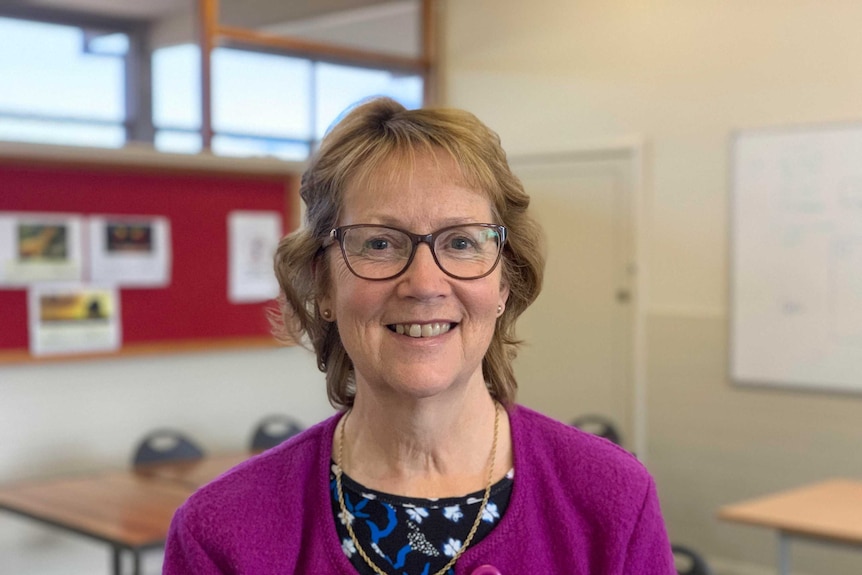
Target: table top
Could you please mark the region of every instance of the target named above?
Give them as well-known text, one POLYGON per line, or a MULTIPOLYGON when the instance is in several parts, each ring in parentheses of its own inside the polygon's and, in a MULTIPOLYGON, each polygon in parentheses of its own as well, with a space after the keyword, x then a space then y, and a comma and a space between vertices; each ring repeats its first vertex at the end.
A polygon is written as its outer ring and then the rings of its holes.
POLYGON ((160 480, 126 471, 111 471, 97 474, 18 483, 0 487, 0 508, 53 525, 117 545, 130 548, 146 548, 163 545, 174 512, 194 490, 185 484, 160 480))
POLYGON ((753 525, 769 527, 804 536, 829 539, 856 544, 862 544, 862 480, 832 479, 826 481, 731 505, 721 508, 718 515, 720 519, 753 525))
POLYGON ((209 456, 195 460, 151 463, 135 467, 135 473, 147 477, 179 483, 195 489, 211 481, 234 466, 251 457, 253 453, 247 452, 209 456))

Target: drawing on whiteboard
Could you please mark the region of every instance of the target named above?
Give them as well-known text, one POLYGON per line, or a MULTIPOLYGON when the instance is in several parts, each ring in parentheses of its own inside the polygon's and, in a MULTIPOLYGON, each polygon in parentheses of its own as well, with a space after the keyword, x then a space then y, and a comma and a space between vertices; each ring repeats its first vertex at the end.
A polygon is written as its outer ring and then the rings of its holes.
POLYGON ((831 334, 841 343, 862 346, 862 236, 839 238, 834 243, 830 256, 830 276, 829 280, 830 298, 831 334))

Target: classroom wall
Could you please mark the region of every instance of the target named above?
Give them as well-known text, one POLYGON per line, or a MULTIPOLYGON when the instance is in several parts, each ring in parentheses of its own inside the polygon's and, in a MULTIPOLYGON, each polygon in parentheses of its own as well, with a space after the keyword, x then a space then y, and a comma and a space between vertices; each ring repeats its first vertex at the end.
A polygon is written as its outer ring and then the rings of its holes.
MULTIPOLYGON (((728 246, 728 141, 734 129, 862 119, 862 69, 855 58, 862 50, 862 4, 856 2, 683 0, 536 0, 532 2, 500 2, 496 0, 444 0, 441 5, 441 89, 444 102, 471 110, 499 132, 510 154, 564 151, 611 138, 637 136, 644 138, 645 255, 649 281, 646 308, 647 451, 649 468, 656 477, 672 538, 704 551, 720 575, 774 573, 776 536, 768 530, 717 522, 714 511, 723 504, 833 476, 862 477, 862 395, 832 395, 770 389, 739 388, 727 376, 728 246)), ((862 553, 829 546, 793 545, 794 573, 856 575, 862 571, 862 553)), ((565 386, 566 382, 522 381, 522 385, 565 386)))

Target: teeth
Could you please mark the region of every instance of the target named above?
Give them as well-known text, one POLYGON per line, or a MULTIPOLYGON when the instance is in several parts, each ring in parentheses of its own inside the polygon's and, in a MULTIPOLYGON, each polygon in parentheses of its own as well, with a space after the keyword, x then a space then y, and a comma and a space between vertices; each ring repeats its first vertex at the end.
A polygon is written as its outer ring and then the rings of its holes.
POLYGON ((437 336, 445 333, 449 331, 450 327, 450 323, 432 323, 430 324, 396 324, 395 329, 396 333, 415 338, 424 338, 437 336))

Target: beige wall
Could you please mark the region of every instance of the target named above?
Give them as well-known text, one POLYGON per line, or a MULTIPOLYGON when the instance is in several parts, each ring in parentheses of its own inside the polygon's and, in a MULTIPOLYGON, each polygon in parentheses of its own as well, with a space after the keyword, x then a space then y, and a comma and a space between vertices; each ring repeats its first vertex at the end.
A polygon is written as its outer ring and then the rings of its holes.
MULTIPOLYGON (((713 518, 716 508, 725 503, 835 475, 862 477, 862 395, 832 395, 735 387, 727 378, 728 141, 734 130, 766 126, 861 119, 862 71, 857 55, 862 53, 862 4, 848 1, 699 1, 539 0, 528 2, 490 0, 444 0, 441 4, 442 100, 471 110, 499 132, 509 153, 565 151, 590 142, 637 135, 646 141, 644 199, 647 226, 645 251, 649 277, 646 331, 647 414, 649 466, 657 478, 672 538, 699 548, 711 558, 720 574, 769 572, 774 563, 775 539, 769 531, 720 523, 713 518)), ((856 575, 862 571, 862 553, 808 544, 793 546, 794 563, 799 572, 856 575)), ((523 381, 523 385, 554 384, 523 381)))

